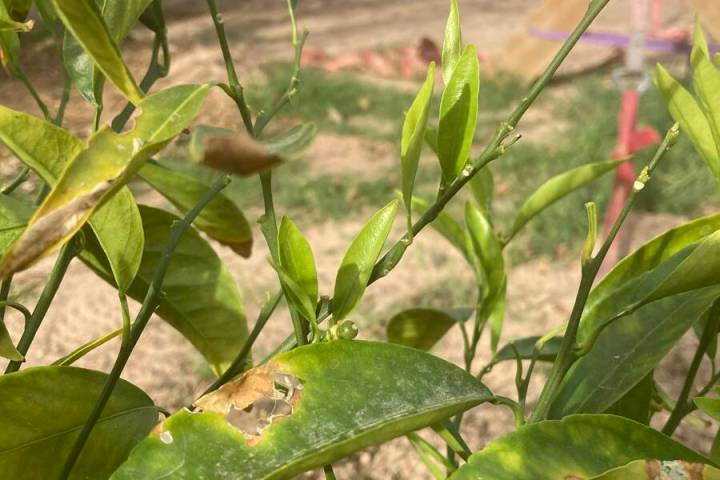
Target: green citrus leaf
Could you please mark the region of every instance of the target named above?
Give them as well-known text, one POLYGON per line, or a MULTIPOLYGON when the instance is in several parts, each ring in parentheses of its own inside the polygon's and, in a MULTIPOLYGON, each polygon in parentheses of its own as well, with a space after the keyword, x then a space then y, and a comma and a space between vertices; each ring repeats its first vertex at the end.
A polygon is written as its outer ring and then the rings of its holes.
MULTIPOLYGON (((22 69, 19 58, 20 54, 20 43, 18 33, 11 31, 0 31, 0 48, 2 51, 2 64, 7 67, 11 74, 16 76, 22 69)), ((6 5, 4 2, 0 2, 0 14, 6 18, 10 18, 10 14, 6 5)))
MULTIPOLYGON (((0 139, 21 161, 35 172, 49 185, 54 187, 69 162, 87 147, 86 143, 63 129, 38 118, 0 106, 0 139), (43 142, 38 142, 36 138, 42 138, 43 142)), ((90 218, 89 222, 99 239, 111 264, 116 283, 123 291, 130 285, 139 267, 142 254, 142 243, 143 237, 140 218, 134 198, 127 188, 123 188, 112 197, 90 218)), ((12 244, 0 245, 0 252, 4 256, 12 244)))
POLYGON ((720 295, 720 287, 710 287, 670 297, 647 304, 633 313, 614 322, 601 333, 590 351, 576 362, 566 376, 550 412, 551 418, 558 418, 575 413, 598 413, 607 410, 652 371, 660 361, 720 295))
POLYGON ((140 16, 139 21, 150 30, 159 35, 166 35, 166 25, 161 0, 152 0, 150 4, 140 16))
POLYGON ((528 425, 495 441, 471 456, 468 463, 451 476, 451 480, 563 480, 592 477, 639 459, 681 460, 700 463, 710 463, 707 459, 662 434, 643 425, 621 417, 606 415, 574 415, 559 421, 545 421, 528 425))
POLYGON ((86 143, 65 130, 37 117, 22 112, 16 111, 0 105, 0 139, 13 153, 21 161, 29 167, 51 186, 55 184, 70 160, 87 147, 86 143), (40 137, 44 141, 36 141, 40 137))
MULTIPOLYGON (((133 0, 129 1, 106 0, 102 12, 95 0, 51 0, 55 10, 67 29, 92 59, 97 67, 123 94, 133 105, 138 105, 144 96, 124 62, 118 48, 116 38, 123 38, 148 4, 150 0, 133 0), (110 30, 109 25, 113 25, 114 35, 110 30), (128 29, 121 35, 123 29, 128 29)), ((76 55, 77 48, 64 48, 65 54, 70 55, 70 71, 82 76, 93 78, 94 74, 91 62, 76 55), (73 64, 73 59, 78 64, 73 64)), ((90 81, 90 90, 86 90, 85 82, 80 88, 81 92, 91 93, 95 102, 100 102, 96 82, 90 81)))
POLYGON ((179 478, 231 478, 235 480, 288 479, 304 471, 333 462, 354 452, 435 423, 490 399, 491 394, 479 381, 458 367, 420 351, 386 343, 339 340, 331 342, 304 346, 277 356, 266 365, 252 370, 195 403, 203 413, 180 411, 162 423, 163 433, 149 437, 136 448, 129 459, 113 476, 113 480, 141 480, 173 475, 179 478), (280 393, 285 412, 257 435, 245 434, 233 423, 241 409, 280 393))
POLYGON ((720 279, 716 274, 714 253, 720 246, 720 214, 701 218, 668 231, 652 240, 617 264, 611 271, 590 293, 580 325, 579 341, 584 341, 601 325, 610 318, 633 310, 651 301, 687 291, 717 284, 720 279))
POLYGON ((707 164, 718 182, 720 182, 720 147, 716 145, 709 121, 702 109, 693 96, 662 67, 658 65, 655 81, 674 120, 679 123, 682 131, 687 134, 695 147, 707 164))
POLYGON ((124 293, 134 280, 141 263, 144 246, 144 239, 142 223, 138 207, 130 190, 124 187, 94 213, 90 219, 89 224, 95 233, 105 255, 109 260, 117 288, 124 293))
POLYGON ((691 54, 691 61, 693 72, 693 81, 694 89, 700 105, 706 116, 720 156, 720 70, 713 63, 710 57, 709 51, 706 39, 698 20, 697 19, 694 34, 694 45, 691 54))
POLYGON ((469 183, 472 194, 483 214, 489 217, 491 208, 494 191, 494 178, 489 166, 490 165, 486 165, 475 174, 471 179, 469 183))
POLYGON ((339 321, 349 315, 359 302, 363 295, 375 263, 378 259, 396 216, 398 208, 398 201, 394 200, 377 212, 373 216, 353 240, 344 256, 336 277, 332 308, 334 320, 339 321))
POLYGON ((481 321, 489 320, 491 331, 491 349, 495 353, 501 335, 506 301, 507 277, 505 269, 502 247, 490 223, 481 211, 468 202, 465 211, 465 220, 477 257, 482 268, 484 282, 486 291, 478 315, 481 321))
POLYGON ((297 283, 283 267, 279 265, 271 264, 278 274, 280 280, 287 300, 291 308, 295 310, 302 317, 312 324, 316 323, 316 304, 312 302, 306 292, 301 285, 297 283))
MULTIPOLYGON (((716 214, 697 219, 672 229, 658 236, 639 248, 634 252, 621 260, 593 289, 588 299, 586 310, 589 314, 595 307, 617 291, 623 288, 623 285, 656 268, 687 247, 720 230, 720 214, 716 214)), ((592 322, 584 321, 583 326, 591 327, 596 326, 592 322)))
POLYGON ((651 371, 604 412, 605 413, 616 415, 631 419, 637 422, 648 425, 651 418, 651 404, 655 387, 654 376, 654 371, 651 371))
MULTIPOLYGON (((252 233, 249 223, 236 202, 221 191, 203 210, 194 221, 195 226, 212 238, 229 247, 234 251, 244 257, 249 257, 252 249, 252 233)), ((183 213, 187 212, 195 206, 211 186, 189 174, 177 171, 152 161, 145 164, 139 172, 139 176, 167 199, 183 213)))
POLYGON ((446 85, 450 82, 454 70, 461 57, 462 51, 461 24, 457 0, 451 0, 450 5, 450 10, 446 25, 444 36, 444 40, 442 48, 442 72, 443 80, 446 85))
POLYGON ((720 421, 720 398, 714 397, 695 397, 694 402, 699 409, 706 414, 712 418, 716 420, 720 421))
POLYGON ((283 217, 280 222, 278 243, 279 249, 280 264, 289 277, 297 284, 304 296, 308 298, 313 306, 313 312, 318 299, 318 281, 314 256, 310 245, 294 222, 287 217, 283 217))
MULTIPOLYGON (((0 470, 6 479, 42 479, 59 478, 64 462, 99 396, 107 377, 105 373, 73 367, 35 367, 0 377, 0 410, 4 413, 0 418, 0 470)), ((95 427, 69 479, 107 478, 127 457, 131 449, 148 434, 158 420, 158 411, 151 400, 142 390, 121 379, 117 385, 95 427)))
MULTIPOLYGON (((0 254, 4 253, 14 242, 21 234, 32 214, 32 207, 21 202, 7 195, 0 194, 0 254)), ((23 361, 24 357, 16 348, 14 343, 5 325, 4 320, 0 317, 0 357, 15 361, 23 361)))
POLYGON ((463 52, 442 95, 440 107, 440 117, 438 131, 438 154, 442 172, 442 185, 447 186, 460 174, 468 159, 474 136, 477 122, 479 87, 479 64, 476 50, 474 46, 468 45, 463 52))
POLYGON ((406 114, 402 130, 401 143, 401 168, 403 197, 408 215, 408 223, 411 224, 412 199, 415 181, 427 123, 433 92, 435 77, 435 63, 431 62, 428 69, 426 80, 416 96, 410 108, 406 114))
MULTIPOLYGON (((78 91, 87 101, 96 106, 102 104, 102 92, 104 84, 104 79, 96 67, 93 59, 78 41, 70 32, 66 31, 63 43, 63 60, 72 80, 78 91)), ((148 6, 151 0, 95 0, 101 11, 102 17, 115 44, 120 46, 141 14, 148 6)))
POLYGON ((544 183, 526 199, 516 215, 509 237, 511 239, 534 217, 558 200, 607 173, 613 170, 623 162, 620 160, 610 160, 583 165, 562 173, 553 177, 544 183))
POLYGON ((443 311, 425 308, 414 308, 400 312, 392 317, 388 323, 386 330, 387 336, 389 342, 427 351, 433 348, 436 343, 457 323, 466 321, 473 312, 473 309, 466 309, 450 311, 443 311))
POLYGON ((589 480, 654 480, 660 478, 671 478, 681 480, 720 480, 720 470, 708 465, 671 460, 664 461, 652 460, 636 460, 624 466, 616 468, 589 480))
MULTIPOLYGON (((532 359, 534 355, 535 346, 542 337, 538 336, 533 336, 515 340, 507 344, 498 350, 493 359, 493 363, 497 363, 516 359, 516 352, 520 359, 525 360, 532 359)), ((549 339, 540 350, 536 360, 550 362, 554 361, 559 350, 563 338, 558 336, 549 339)))
MULTIPOLYGON (((459 223, 449 214, 443 210, 430 225, 463 255, 470 265, 474 265, 476 261, 470 237, 459 223)), ((418 197, 413 197, 413 207, 423 213, 431 206, 427 201, 418 197)))
POLYGON ((0 194, 0 255, 9 249, 25 228, 27 222, 32 215, 33 207, 7 195, 0 194))
MULTIPOLYGON (((206 359, 216 373, 222 372, 231 363, 247 336, 247 328, 241 294, 231 276, 209 244, 193 229, 184 234, 173 256, 162 287, 163 293, 156 313, 186 337, 206 359)), ((145 238, 145 247, 139 271, 127 294, 139 302, 144 299, 168 239, 173 222, 179 221, 178 217, 165 211, 144 206, 140 206, 145 238)), ((86 248, 81 255, 81 259, 106 281, 112 282, 112 276, 98 244, 92 236, 88 236, 86 248)))
POLYGON ((81 228, 91 215, 123 187, 149 157, 159 151, 195 117, 208 93, 209 85, 184 85, 166 89, 144 99, 141 103, 142 114, 136 118, 135 128, 128 133, 118 134, 106 127, 98 132, 89 140, 85 149, 81 151, 67 164, 48 195, 35 212, 23 234, 0 261, 0 277, 4 278, 15 272, 26 268, 39 258, 55 250, 68 240, 81 228))

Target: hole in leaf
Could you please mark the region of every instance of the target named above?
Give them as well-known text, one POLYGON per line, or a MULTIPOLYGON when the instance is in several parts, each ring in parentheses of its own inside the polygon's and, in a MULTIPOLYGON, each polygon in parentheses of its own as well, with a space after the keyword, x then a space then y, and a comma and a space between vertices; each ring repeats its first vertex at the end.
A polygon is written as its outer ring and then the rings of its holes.
POLYGON ((275 422, 292 415, 301 395, 303 384, 298 378, 291 374, 277 371, 273 365, 269 364, 251 370, 215 391, 199 399, 196 403, 196 411, 209 411, 223 414, 228 423, 242 432, 250 445, 254 445, 260 441, 265 430, 275 422))

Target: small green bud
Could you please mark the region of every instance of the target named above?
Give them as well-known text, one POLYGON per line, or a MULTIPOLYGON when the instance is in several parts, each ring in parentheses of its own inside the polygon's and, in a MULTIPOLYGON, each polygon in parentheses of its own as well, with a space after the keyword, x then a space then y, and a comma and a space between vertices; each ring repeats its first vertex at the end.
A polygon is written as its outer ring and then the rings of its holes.
POLYGON ((352 340, 357 336, 359 331, 357 327, 354 322, 348 320, 344 320, 339 323, 331 327, 327 332, 327 336, 329 340, 335 340, 339 339, 352 340))

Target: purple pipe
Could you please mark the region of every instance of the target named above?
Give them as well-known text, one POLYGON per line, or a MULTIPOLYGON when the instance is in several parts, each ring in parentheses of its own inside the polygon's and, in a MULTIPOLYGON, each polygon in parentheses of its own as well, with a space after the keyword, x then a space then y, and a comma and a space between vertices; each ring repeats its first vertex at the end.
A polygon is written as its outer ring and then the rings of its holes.
MULTIPOLYGON (((627 48, 630 43, 630 37, 625 35, 617 34, 606 32, 586 32, 579 41, 583 43, 627 48)), ((675 41, 654 37, 646 37, 645 42, 645 48, 649 50, 668 53, 676 53, 689 52, 693 46, 688 42, 683 40, 675 41)), ((529 33, 531 36, 549 40, 562 41, 568 38, 569 34, 565 32, 537 29, 530 28, 529 33)), ((711 43, 709 46, 710 53, 720 53, 720 45, 711 43)))

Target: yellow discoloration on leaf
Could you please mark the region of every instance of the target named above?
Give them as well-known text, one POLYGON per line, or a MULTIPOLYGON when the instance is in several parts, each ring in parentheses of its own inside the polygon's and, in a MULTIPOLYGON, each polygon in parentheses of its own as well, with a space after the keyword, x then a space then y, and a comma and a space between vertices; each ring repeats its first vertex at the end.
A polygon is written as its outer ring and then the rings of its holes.
POLYGON ((91 215, 93 208, 102 197, 111 187, 112 182, 104 182, 88 193, 80 195, 64 205, 45 214, 36 213, 30 221, 28 227, 5 256, 0 264, 0 278, 5 279, 10 275, 29 266, 38 259, 51 252, 70 234, 77 231, 91 215))

